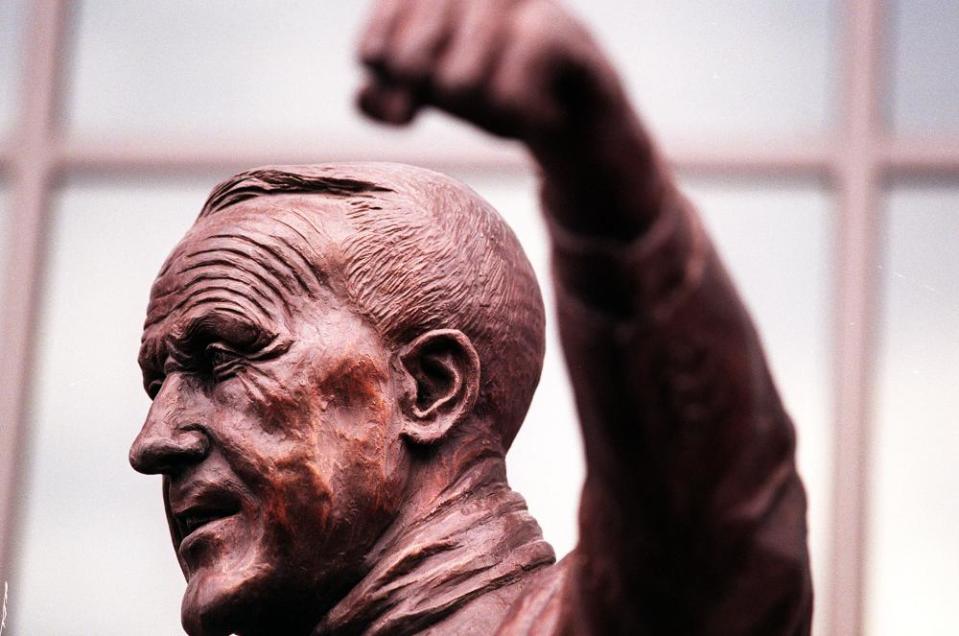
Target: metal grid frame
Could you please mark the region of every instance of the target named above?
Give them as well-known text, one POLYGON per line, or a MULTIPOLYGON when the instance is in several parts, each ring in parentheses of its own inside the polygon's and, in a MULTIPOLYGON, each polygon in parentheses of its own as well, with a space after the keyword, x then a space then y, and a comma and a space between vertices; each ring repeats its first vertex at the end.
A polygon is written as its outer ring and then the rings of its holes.
MULTIPOLYGON (((743 143, 722 147, 665 145, 672 165, 684 172, 753 177, 780 176, 821 179, 837 197, 834 288, 833 365, 834 476, 832 509, 831 564, 826 589, 816 590, 829 609, 827 633, 842 636, 862 633, 863 567, 869 491, 870 408, 878 289, 874 273, 879 262, 880 201, 883 184, 893 175, 959 174, 959 140, 893 138, 886 134, 878 106, 884 93, 882 68, 883 0, 839 0, 841 30, 838 40, 840 116, 830 136, 813 143, 743 143)), ((228 170, 274 162, 300 163, 348 158, 343 149, 318 152, 300 146, 227 139, 225 143, 166 144, 150 138, 113 142, 63 139, 57 121, 70 0, 32 0, 23 57, 25 61, 18 128, 10 144, 0 146, 0 171, 12 187, 10 232, 2 313, 5 329, 0 339, 0 449, 5 449, 0 466, 0 572, 7 571, 13 559, 10 547, 17 497, 27 405, 50 195, 61 175, 78 171, 105 174, 132 171, 140 173, 189 173, 207 169, 228 170)), ((364 155, 454 169, 517 166, 526 160, 517 152, 472 148, 419 155, 405 151, 385 157, 381 148, 352 145, 345 149, 350 158, 364 155)))

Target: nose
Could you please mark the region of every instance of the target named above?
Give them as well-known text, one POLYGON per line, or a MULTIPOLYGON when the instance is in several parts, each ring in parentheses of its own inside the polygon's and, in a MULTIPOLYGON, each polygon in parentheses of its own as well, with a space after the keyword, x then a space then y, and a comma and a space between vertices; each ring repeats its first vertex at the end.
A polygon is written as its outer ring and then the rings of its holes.
POLYGON ((140 432, 130 448, 129 457, 130 464, 136 471, 146 474, 159 474, 174 475, 203 460, 209 452, 210 439, 204 428, 198 405, 188 403, 190 390, 181 379, 170 375, 156 397, 140 432))

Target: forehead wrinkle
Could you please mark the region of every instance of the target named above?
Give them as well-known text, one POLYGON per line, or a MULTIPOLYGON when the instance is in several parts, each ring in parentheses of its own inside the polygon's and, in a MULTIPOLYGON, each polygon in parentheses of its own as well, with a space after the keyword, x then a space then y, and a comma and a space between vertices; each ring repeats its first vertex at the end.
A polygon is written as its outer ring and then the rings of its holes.
MULTIPOLYGON (((227 249, 223 250, 245 257, 241 260, 231 260, 227 258, 209 258, 191 264, 180 269, 177 273, 182 274, 207 267, 213 268, 222 266, 232 273, 241 272, 250 276, 267 288, 277 298, 282 302, 285 308, 289 311, 290 307, 285 294, 271 281, 254 268, 247 265, 246 261, 250 260, 240 251, 227 249)), ((186 258, 215 254, 221 250, 217 249, 209 249, 188 254, 186 258)), ((152 300, 160 300, 176 293, 180 288, 174 288, 167 291, 153 295, 152 300)), ((264 299, 267 295, 259 290, 264 299)), ((254 265, 258 264, 253 260, 254 265)))
MULTIPOLYGON (((244 235, 227 233, 228 234, 213 234, 209 238, 214 239, 237 240, 248 244, 270 255, 275 263, 282 264, 293 279, 300 286, 301 290, 309 295, 313 295, 301 272, 295 267, 293 267, 289 260, 274 247, 266 244, 252 237, 244 235)), ((280 273, 267 266, 265 262, 260 262, 261 266, 271 270, 291 293, 296 293, 284 280, 280 273)), ((263 238, 274 238, 267 235, 259 234, 263 238)))
MULTIPOLYGON (((227 259, 228 272, 235 274, 231 277, 220 270, 218 278, 247 286, 269 302, 281 304, 288 317, 292 314, 288 295, 277 288, 276 284, 270 281, 268 275, 272 277, 282 285, 282 275, 270 269, 267 259, 258 259, 248 252, 232 247, 213 247, 183 254, 190 246, 189 240, 184 240, 170 258, 167 274, 158 276, 152 287, 144 330, 160 322, 184 304, 182 300, 171 309, 162 307, 162 300, 178 293, 185 293, 200 280, 210 280, 210 276, 199 274, 185 284, 177 284, 176 277, 195 269, 194 264, 186 264, 189 259, 201 254, 211 254, 219 251, 238 256, 239 260, 227 259), (274 293, 275 297, 272 301, 254 282, 245 277, 237 276, 237 272, 244 272, 255 278, 274 293), (180 265, 179 269, 173 269, 175 265, 180 265)), ((265 315, 273 314, 264 310, 265 315)))
POLYGON ((183 307, 182 313, 187 313, 192 309, 207 301, 213 299, 227 301, 243 309, 250 309, 243 307, 242 301, 248 302, 261 312, 259 317, 278 322, 280 317, 276 311, 272 311, 258 300, 245 292, 226 285, 210 285, 195 293, 189 295, 180 302, 171 312, 172 313, 183 307), (208 295, 215 292, 225 292, 239 298, 214 296, 213 298, 208 295))
POLYGON ((277 318, 255 299, 248 297, 238 290, 222 285, 217 286, 209 286, 194 294, 188 294, 161 316, 147 321, 144 328, 148 328, 177 313, 185 313, 197 306, 210 302, 222 302, 235 305, 249 314, 253 312, 254 308, 260 310, 260 319, 267 318, 278 322, 277 318), (224 291, 250 303, 253 307, 245 307, 233 297, 217 295, 211 297, 210 294, 224 291))
MULTIPOLYGON (((286 296, 278 286, 285 288, 289 292, 293 292, 285 282, 281 274, 262 259, 253 258, 249 253, 239 249, 231 247, 218 246, 211 248, 197 250, 186 255, 190 259, 221 252, 241 257, 239 261, 226 259, 227 264, 247 272, 257 277, 277 295, 286 301, 286 296), (243 267, 247 262, 252 263, 253 267, 243 267), (272 280, 268 279, 263 275, 268 275, 272 280)), ((192 266, 182 269, 187 272, 192 266)))
POLYGON ((315 224, 312 217, 306 214, 301 209, 294 207, 285 209, 290 213, 304 222, 316 235, 321 237, 329 243, 331 240, 328 233, 325 229, 315 224))
MULTIPOLYGON (((335 278, 341 270, 335 258, 337 241, 333 235, 351 231, 352 227, 347 218, 348 200, 313 193, 284 193, 270 196, 260 196, 238 204, 230 210, 224 210, 223 224, 232 225, 231 230, 239 228, 244 235, 255 241, 259 236, 267 239, 259 245, 269 253, 286 264, 292 274, 297 275, 303 283, 309 282, 316 297, 326 291, 341 293, 335 278), (272 251, 273 247, 280 248, 282 255, 272 251), (341 227, 340 233, 334 230, 341 227)), ((225 225, 214 225, 221 228, 225 225)))
MULTIPOLYGON (((280 243, 299 258, 305 270, 311 274, 318 287, 325 287, 326 285, 314 267, 295 244, 289 241, 286 237, 279 235, 275 235, 270 237, 280 243)), ((307 277, 303 277, 301 282, 311 295, 315 295, 316 289, 309 289, 306 279, 307 277)), ((292 267, 290 262, 285 263, 299 278, 300 270, 292 267)))
POLYGON ((307 270, 313 274, 317 283, 322 286, 326 286, 326 282, 324 281, 318 268, 313 262, 319 260, 319 252, 309 239, 296 227, 281 218, 276 217, 275 221, 281 224, 289 229, 302 239, 304 245, 313 251, 314 261, 312 261, 305 256, 296 245, 291 244, 285 237, 276 236, 281 240, 303 260, 307 270))
MULTIPOLYGON (((238 277, 227 277, 218 272, 196 272, 189 281, 168 293, 157 297, 151 300, 151 306, 158 304, 164 299, 177 293, 181 293, 189 295, 191 288, 201 285, 207 282, 214 282, 221 281, 224 283, 234 283, 239 285, 243 285, 257 295, 260 299, 266 303, 274 303, 275 299, 272 298, 248 280, 244 280, 238 277)), ((225 289, 222 285, 218 286, 212 285, 206 289, 225 289)))
POLYGON ((299 292, 284 273, 275 267, 275 263, 283 260, 270 250, 243 235, 228 234, 214 234, 205 239, 209 241, 227 241, 227 246, 219 245, 197 252, 202 253, 208 251, 220 251, 237 255, 243 259, 251 261, 268 273, 285 289, 287 293, 294 294, 299 292), (246 249, 229 245, 230 242, 240 242, 246 244, 246 249))

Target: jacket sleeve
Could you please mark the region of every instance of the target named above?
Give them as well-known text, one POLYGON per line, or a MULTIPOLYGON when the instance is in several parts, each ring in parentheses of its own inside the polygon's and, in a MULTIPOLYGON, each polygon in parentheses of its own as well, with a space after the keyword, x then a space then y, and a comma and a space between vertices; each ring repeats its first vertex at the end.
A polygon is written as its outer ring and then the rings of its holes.
POLYGON ((690 203, 675 193, 642 235, 629 242, 584 237, 553 224, 553 267, 560 331, 584 436, 588 472, 580 507, 580 542, 572 556, 574 568, 565 592, 564 632, 580 634, 808 634, 811 625, 812 593, 806 543, 805 496, 795 465, 795 432, 770 376, 756 332, 690 203))

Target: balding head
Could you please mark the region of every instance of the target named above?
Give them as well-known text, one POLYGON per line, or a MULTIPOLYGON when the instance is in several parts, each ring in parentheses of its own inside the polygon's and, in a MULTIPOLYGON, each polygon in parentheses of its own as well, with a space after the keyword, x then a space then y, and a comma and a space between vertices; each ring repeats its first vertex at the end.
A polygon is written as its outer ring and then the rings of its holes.
MULTIPOLYGON (((359 163, 268 167, 238 174, 215 187, 198 219, 198 225, 240 204, 275 220, 272 237, 260 237, 259 257, 280 273, 283 294, 308 294, 313 283, 321 280, 369 322, 392 347, 401 347, 429 329, 458 329, 471 340, 479 355, 483 375, 476 409, 492 421, 505 449, 512 442, 527 410, 540 375, 544 349, 544 318, 541 296, 531 268, 515 236, 491 206, 465 185, 432 171, 397 164, 359 163), (345 219, 334 218, 324 206, 309 203, 343 203, 345 219)), ((244 233, 242 224, 230 233, 244 233)))

